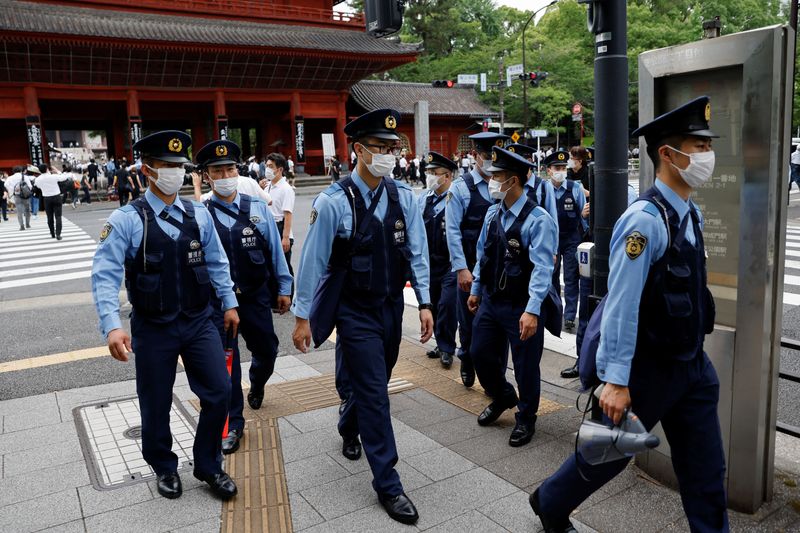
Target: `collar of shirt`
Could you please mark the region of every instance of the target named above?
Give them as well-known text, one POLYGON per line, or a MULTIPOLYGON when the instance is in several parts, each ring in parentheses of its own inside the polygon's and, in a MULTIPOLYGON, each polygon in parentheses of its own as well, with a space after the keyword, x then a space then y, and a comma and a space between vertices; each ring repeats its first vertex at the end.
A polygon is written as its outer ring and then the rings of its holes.
POLYGON ((470 174, 472 176, 473 182, 477 185, 482 182, 486 183, 486 182, 483 177, 478 171, 477 169, 473 169, 470 174))
POLYGON ((505 202, 500 202, 500 210, 504 221, 506 216, 509 212, 514 215, 514 218, 518 217, 527 200, 527 194, 523 193, 520 196, 510 208, 506 208, 505 202))
POLYGON ((369 206, 369 198, 368 194, 371 190, 364 180, 360 177, 355 169, 351 172, 351 178, 353 181, 367 204, 369 206))
POLYGON ((566 191, 566 180, 562 181, 558 186, 555 185, 556 181, 551 180, 551 182, 555 191, 566 191))
POLYGON ((239 210, 240 202, 240 194, 237 192, 232 202, 228 203, 223 200, 216 195, 212 193, 211 199, 215 202, 224 207, 229 208, 232 206, 236 208, 236 212, 239 210))
POLYGON ((437 194, 435 190, 432 190, 428 191, 428 196, 433 196, 436 198, 443 197, 441 196, 446 196, 449 190, 449 188, 448 188, 441 194, 437 194))
POLYGON ((282 176, 278 181, 274 182, 270 181, 268 185, 268 191, 274 188, 276 188, 284 184, 285 183, 289 183, 286 180, 285 176, 282 176))
POLYGON ((166 208, 168 212, 170 208, 174 206, 182 212, 184 212, 184 206, 177 195, 172 205, 168 206, 148 188, 145 194, 145 198, 155 213, 159 216, 166 208))
POLYGON ((657 178, 655 182, 655 186, 669 203, 676 211, 679 217, 682 222, 689 210, 689 205, 688 201, 682 199, 680 196, 661 180, 657 178))

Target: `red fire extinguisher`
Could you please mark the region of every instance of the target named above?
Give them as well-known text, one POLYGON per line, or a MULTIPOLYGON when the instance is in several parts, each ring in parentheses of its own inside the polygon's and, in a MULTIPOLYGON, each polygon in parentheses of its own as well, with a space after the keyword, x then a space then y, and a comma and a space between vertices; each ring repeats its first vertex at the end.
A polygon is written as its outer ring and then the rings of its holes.
MULTIPOLYGON (((226 366, 229 377, 231 376, 232 372, 232 365, 234 352, 234 348, 233 348, 235 340, 233 336, 229 333, 226 337, 225 356, 226 366)), ((228 436, 229 416, 227 416, 223 430, 222 437, 224 439, 228 436)))

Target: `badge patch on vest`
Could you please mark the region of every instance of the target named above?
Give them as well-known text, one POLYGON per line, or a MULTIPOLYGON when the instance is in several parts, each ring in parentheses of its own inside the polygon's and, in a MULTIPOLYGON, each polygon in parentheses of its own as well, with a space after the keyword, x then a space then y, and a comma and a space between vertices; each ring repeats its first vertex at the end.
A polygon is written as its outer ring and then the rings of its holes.
POLYGON ((196 240, 192 240, 190 243, 190 249, 193 250, 198 250, 201 248, 201 244, 200 242, 196 240))
POLYGON ((316 210, 317 209, 312 208, 310 215, 310 225, 313 225, 317 219, 318 213, 316 210))
POLYGON ((395 229, 400 230, 404 229, 404 222, 401 220, 397 220, 395 223, 395 229))
POLYGON ((100 241, 101 243, 109 236, 113 229, 113 226, 109 223, 105 223, 101 231, 100 236, 100 241))
POLYGON ((625 251, 629 259, 634 260, 639 257, 644 250, 647 244, 647 238, 637 231, 634 231, 626 237, 626 244, 625 251))
POLYGON ((244 234, 242 235, 248 236, 253 235, 253 231, 251 228, 247 227, 245 227, 242 232, 244 234))
POLYGON ((256 215, 252 216, 251 216, 249 220, 254 224, 256 224, 260 222, 260 217, 256 215))

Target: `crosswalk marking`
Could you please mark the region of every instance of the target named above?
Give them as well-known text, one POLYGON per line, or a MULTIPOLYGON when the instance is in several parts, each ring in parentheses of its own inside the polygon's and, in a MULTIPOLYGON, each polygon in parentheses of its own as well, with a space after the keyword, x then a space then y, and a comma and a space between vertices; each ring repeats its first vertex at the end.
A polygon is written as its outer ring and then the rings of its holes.
POLYGON ((14 224, 0 226, 0 290, 38 285, 57 284, 67 281, 87 279, 91 276, 92 258, 97 245, 94 239, 80 227, 64 217, 61 240, 52 239, 44 217, 31 221, 31 228, 22 231, 14 224))

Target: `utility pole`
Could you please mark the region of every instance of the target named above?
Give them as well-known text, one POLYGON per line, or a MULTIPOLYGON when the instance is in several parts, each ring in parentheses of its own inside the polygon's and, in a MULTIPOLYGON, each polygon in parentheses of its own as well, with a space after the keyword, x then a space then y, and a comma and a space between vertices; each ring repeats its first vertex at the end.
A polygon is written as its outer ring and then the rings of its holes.
POLYGON ((504 63, 503 58, 501 55, 498 65, 499 81, 498 85, 499 95, 500 121, 500 129, 499 133, 502 134, 504 133, 504 93, 506 81, 504 75, 504 63))

